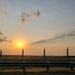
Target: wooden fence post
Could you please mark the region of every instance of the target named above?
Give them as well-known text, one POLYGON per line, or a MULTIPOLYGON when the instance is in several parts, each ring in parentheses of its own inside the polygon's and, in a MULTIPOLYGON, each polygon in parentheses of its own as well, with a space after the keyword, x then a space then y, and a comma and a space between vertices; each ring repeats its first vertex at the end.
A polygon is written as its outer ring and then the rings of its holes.
MULTIPOLYGON (((22 50, 22 62, 24 62, 24 50, 22 50)), ((25 71, 25 67, 24 66, 22 67, 23 71, 25 71)))
POLYGON ((69 62, 69 49, 67 47, 67 62, 69 62))
POLYGON ((45 52, 45 48, 44 51, 44 63, 46 61, 45 52))
POLYGON ((2 51, 0 51, 0 62, 2 58, 2 51))
MULTIPOLYGON (((44 48, 44 62, 48 62, 46 60, 46 50, 44 48)), ((49 66, 47 66, 47 70, 49 70, 49 66)))

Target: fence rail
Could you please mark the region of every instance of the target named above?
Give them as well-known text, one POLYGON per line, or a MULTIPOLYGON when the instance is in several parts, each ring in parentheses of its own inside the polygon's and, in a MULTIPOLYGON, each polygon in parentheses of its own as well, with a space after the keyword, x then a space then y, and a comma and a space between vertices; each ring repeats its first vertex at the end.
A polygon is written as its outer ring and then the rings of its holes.
POLYGON ((49 70, 49 67, 70 67, 72 71, 74 66, 75 68, 75 62, 56 62, 58 63, 50 62, 0 62, 0 67, 5 66, 12 67, 16 67, 14 66, 19 67, 23 67, 23 69, 26 67, 47 67, 47 70, 49 70))

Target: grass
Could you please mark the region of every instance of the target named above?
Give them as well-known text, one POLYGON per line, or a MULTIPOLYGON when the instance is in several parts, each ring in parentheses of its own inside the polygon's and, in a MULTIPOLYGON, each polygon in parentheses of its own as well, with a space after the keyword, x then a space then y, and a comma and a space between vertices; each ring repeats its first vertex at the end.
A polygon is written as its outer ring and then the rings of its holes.
MULTIPOLYGON (((67 61, 67 57, 65 56, 46 56, 46 61, 55 62, 66 62, 67 61)), ((23 58, 19 55, 6 55, 4 56, 3 54, 2 59, 2 61, 21 61, 22 59, 23 58)), ((43 61, 44 60, 43 56, 24 56, 24 60, 27 61, 31 62, 31 61, 35 62, 39 61, 43 61)), ((72 61, 75 62, 75 57, 70 56, 69 58, 71 62, 72 61)))

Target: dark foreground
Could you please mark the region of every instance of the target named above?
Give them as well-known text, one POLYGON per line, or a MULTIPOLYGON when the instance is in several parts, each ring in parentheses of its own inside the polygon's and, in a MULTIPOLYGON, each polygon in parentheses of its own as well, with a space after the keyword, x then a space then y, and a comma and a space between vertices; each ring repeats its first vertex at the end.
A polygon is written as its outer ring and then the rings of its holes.
POLYGON ((7 70, 4 69, 0 70, 0 75, 75 75, 75 67, 73 71, 70 70, 70 68, 65 68, 61 67, 60 69, 60 67, 56 67, 56 68, 53 67, 49 69, 51 70, 48 71, 44 68, 26 68, 26 71, 25 72, 20 69, 16 70, 17 69, 5 69, 7 70))
POLYGON ((65 73, 65 71, 55 72, 49 72, 46 71, 42 72, 0 72, 0 75, 75 75, 75 70, 74 72, 70 72, 66 71, 65 73))
MULTIPOLYGON (((19 69, 19 71, 17 71, 17 68, 16 69, 14 67, 15 71, 9 71, 11 69, 12 70, 13 68, 10 67, 3 67, 0 69, 0 75, 75 75, 75 68, 74 68, 74 71, 71 71, 70 68, 58 68, 56 67, 56 68, 53 67, 53 68, 50 68, 50 70, 48 71, 46 70, 46 68, 42 68, 40 69, 40 68, 26 68, 26 71, 24 73, 21 68, 18 68, 19 69), (38 72, 37 70, 39 70, 38 72), (3 70, 1 71, 1 70, 3 70), (8 69, 8 70, 7 69, 8 69), (7 71, 6 71, 7 70, 7 71), (41 70, 41 71, 40 70, 41 70)), ((49 61, 49 62, 67 62, 67 57, 66 56, 46 56, 46 61, 49 61)), ((13 56, 13 55, 11 56, 9 55, 9 56, 2 56, 2 59, 1 59, 2 61, 9 61, 9 62, 14 62, 15 61, 16 62, 16 61, 22 61, 22 59, 21 56, 13 56)), ((38 62, 38 61, 43 61, 44 59, 43 59, 43 56, 24 56, 24 61, 27 61, 27 62, 38 62)), ((75 56, 72 56, 72 57, 71 56, 69 57, 70 62, 75 62, 75 56)))

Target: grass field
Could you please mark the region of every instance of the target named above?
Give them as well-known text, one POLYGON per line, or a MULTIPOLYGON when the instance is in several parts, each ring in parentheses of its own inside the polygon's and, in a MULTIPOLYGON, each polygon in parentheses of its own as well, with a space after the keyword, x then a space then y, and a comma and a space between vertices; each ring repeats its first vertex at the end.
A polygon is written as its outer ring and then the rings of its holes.
MULTIPOLYGON (((46 61, 55 62, 67 62, 67 57, 65 56, 46 56, 46 61)), ((4 61, 12 61, 10 62, 15 61, 22 61, 22 57, 19 55, 3 55, 1 60, 4 61)), ((43 61, 44 60, 43 56, 24 56, 24 61, 35 62, 39 61, 43 61)), ((75 62, 75 56, 69 56, 69 60, 72 62, 75 62)))

